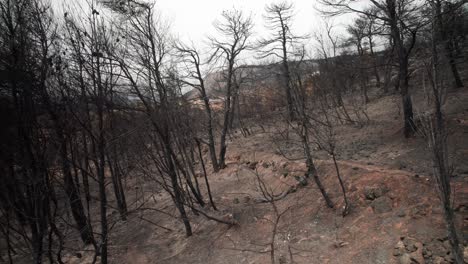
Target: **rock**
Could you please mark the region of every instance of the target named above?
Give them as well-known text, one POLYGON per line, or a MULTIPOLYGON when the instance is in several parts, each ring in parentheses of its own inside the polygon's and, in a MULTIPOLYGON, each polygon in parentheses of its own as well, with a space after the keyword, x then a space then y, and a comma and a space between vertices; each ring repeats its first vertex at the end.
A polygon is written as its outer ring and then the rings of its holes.
POLYGON ((448 254, 450 255, 447 255, 444 257, 445 261, 449 263, 453 263, 454 262, 454 258, 453 258, 452 254, 448 254))
POLYGON ((366 186, 364 189, 364 194, 366 199, 369 200, 373 200, 380 197, 386 193, 388 192, 388 188, 385 186, 370 186, 372 187, 366 186))
MULTIPOLYGON (((418 249, 417 244, 418 243, 415 239, 407 237, 403 240, 406 250, 410 252, 414 252, 418 249)), ((421 247, 422 249, 422 244, 421 247)))
POLYGON ((374 212, 379 214, 382 213, 390 212, 392 209, 392 203, 391 199, 385 196, 383 196, 374 200, 371 204, 372 208, 373 208, 374 212))
POLYGON ((240 202, 238 198, 234 198, 233 201, 234 204, 239 204, 240 202))
POLYGON ((425 247, 423 249, 423 256, 427 258, 430 258, 432 256, 432 252, 425 247))
POLYGON ((446 260, 445 262, 445 259, 439 256, 437 256, 433 258, 433 262, 431 263, 436 264, 448 264, 446 260))
POLYGON ((295 176, 295 178, 300 185, 304 187, 305 186, 306 186, 308 182, 307 181, 306 177, 304 176, 295 176))
POLYGON ((443 245, 447 252, 451 251, 452 247, 451 249, 450 241, 449 240, 445 240, 443 243, 443 245))
POLYGON ((427 215, 427 211, 430 209, 430 205, 426 204, 418 204, 410 210, 410 214, 412 218, 419 218, 427 215))
POLYGON ((398 210, 400 211, 397 212, 397 216, 400 217, 405 217, 406 215, 406 213, 404 209, 402 208, 398 210))
POLYGON ((251 170, 255 170, 258 163, 258 161, 255 161, 250 163, 249 162, 248 166, 251 170))
POLYGON ((431 253, 435 256, 445 257, 446 256, 448 251, 445 248, 441 242, 437 240, 432 240, 427 246, 427 250, 433 252, 431 253))
POLYGON ((400 256, 404 254, 405 252, 405 246, 402 240, 399 240, 395 246, 393 252, 393 256, 400 256))
POLYGON ((425 262, 423 254, 423 247, 422 243, 418 242, 417 242, 413 244, 416 248, 416 251, 410 254, 412 260, 417 263, 420 264, 425 264, 425 262))
POLYGON ((271 165, 266 162, 263 162, 262 165, 263 168, 267 168, 271 165))
POLYGON ((243 197, 243 203, 250 203, 248 202, 252 199, 248 196, 244 196, 246 197, 243 197))
POLYGON ((412 264, 412 261, 410 255, 408 253, 404 253, 404 254, 400 256, 399 261, 400 264, 412 264))

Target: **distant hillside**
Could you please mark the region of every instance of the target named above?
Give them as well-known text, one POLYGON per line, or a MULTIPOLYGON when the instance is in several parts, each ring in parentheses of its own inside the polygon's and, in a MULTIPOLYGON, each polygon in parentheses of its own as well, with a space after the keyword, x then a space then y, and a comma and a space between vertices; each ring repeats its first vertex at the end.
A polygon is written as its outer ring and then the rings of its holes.
MULTIPOLYGON (((254 92, 260 92, 259 90, 267 88, 271 91, 272 89, 276 91, 281 88, 281 79, 282 69, 280 63, 273 63, 275 64, 261 65, 244 65, 238 68, 236 72, 237 80, 241 82, 241 93, 246 94, 254 92)), ((217 72, 209 73, 205 78, 205 87, 207 94, 210 99, 223 99, 225 86, 223 82, 223 72, 217 72)), ((314 72, 317 67, 317 60, 308 60, 301 62, 299 71, 304 71, 309 70, 314 72)), ((185 97, 190 100, 194 100, 199 99, 199 93, 196 89, 192 89, 185 94, 185 97)), ((291 68, 295 69, 295 62, 291 62, 291 68)))

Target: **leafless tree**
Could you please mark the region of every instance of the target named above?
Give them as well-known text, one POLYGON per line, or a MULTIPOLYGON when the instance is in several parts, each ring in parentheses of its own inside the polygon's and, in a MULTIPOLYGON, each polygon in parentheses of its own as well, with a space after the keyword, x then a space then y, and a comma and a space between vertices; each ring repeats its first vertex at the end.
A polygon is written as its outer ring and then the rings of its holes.
POLYGON ((201 68, 203 63, 199 53, 194 47, 190 47, 182 44, 178 44, 177 48, 183 57, 183 61, 189 72, 187 77, 196 81, 193 82, 189 80, 183 80, 184 83, 194 88, 200 93, 200 97, 203 101, 207 119, 206 126, 206 131, 208 135, 208 140, 207 144, 209 148, 212 165, 215 172, 219 170, 218 162, 215 145, 214 127, 212 110, 211 108, 209 99, 205 85, 205 80, 201 68))
POLYGON ((220 169, 226 167, 225 158, 227 147, 226 138, 228 134, 231 117, 233 110, 233 105, 232 101, 234 86, 234 80, 238 64, 239 56, 242 52, 250 48, 250 39, 252 32, 253 25, 252 18, 246 15, 241 11, 233 9, 229 11, 224 11, 222 15, 222 20, 215 22, 215 28, 221 37, 218 38, 210 37, 211 46, 216 50, 211 56, 210 61, 217 62, 222 65, 223 83, 225 93, 224 100, 224 109, 219 151, 218 165, 220 169))
POLYGON ((323 12, 329 15, 338 15, 346 13, 353 13, 362 14, 366 16, 373 17, 385 26, 390 34, 398 59, 399 70, 398 75, 399 80, 398 82, 401 95, 404 115, 404 127, 403 131, 405 137, 410 137, 416 128, 413 118, 413 106, 410 91, 409 93, 410 65, 410 57, 415 45, 418 31, 424 23, 418 11, 421 7, 421 3, 417 1, 411 0, 395 1, 397 0, 371 0, 371 8, 359 8, 352 4, 353 1, 321 0, 320 2, 324 7, 323 12))
POLYGON ((270 4, 265 7, 266 14, 264 18, 267 24, 267 28, 272 32, 270 37, 260 40, 258 44, 261 50, 260 57, 261 58, 273 57, 281 59, 283 83, 285 91, 287 103, 288 116, 290 120, 295 120, 295 112, 293 98, 291 90, 291 75, 289 67, 289 58, 294 49, 294 45, 300 45, 302 41, 308 38, 308 36, 301 36, 297 35, 292 32, 292 25, 294 17, 294 6, 292 2, 282 1, 283 2, 270 4))
POLYGON ((441 71, 440 46, 445 50, 447 49, 443 39, 437 38, 440 28, 440 20, 439 22, 440 10, 439 1, 426 1, 430 4, 432 13, 432 20, 430 28, 430 62, 425 64, 426 69, 431 89, 428 95, 430 99, 431 107, 430 115, 422 116, 422 134, 427 139, 428 145, 432 155, 434 168, 434 175, 440 200, 441 200, 447 227, 448 236, 455 262, 460 264, 464 262, 459 240, 456 229, 454 212, 452 204, 452 194, 451 181, 452 173, 449 156, 447 140, 448 136, 445 116, 443 108, 445 103, 447 88, 441 71))

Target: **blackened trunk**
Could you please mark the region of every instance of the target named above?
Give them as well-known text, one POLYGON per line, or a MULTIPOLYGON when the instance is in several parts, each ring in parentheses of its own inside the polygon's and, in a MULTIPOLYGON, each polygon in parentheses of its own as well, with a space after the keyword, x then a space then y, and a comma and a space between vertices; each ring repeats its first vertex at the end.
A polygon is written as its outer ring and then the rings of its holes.
POLYGON ((319 189, 326 203, 329 208, 333 208, 334 207, 333 203, 329 197, 318 176, 315 165, 313 161, 311 152, 310 148, 310 144, 308 136, 308 131, 307 127, 303 121, 303 132, 302 137, 303 145, 306 157, 307 172, 306 176, 309 177, 313 177, 315 183, 319 189))
POLYGON ((223 126, 221 134, 220 145, 219 163, 219 168, 222 169, 226 167, 225 160, 226 151, 227 151, 226 139, 229 128, 230 117, 231 113, 231 104, 233 76, 234 64, 233 66, 234 61, 230 61, 229 64, 227 80, 226 91, 224 111, 224 115, 223 126))
MULTIPOLYGON (((108 161, 111 174, 111 178, 114 191, 114 193, 121 220, 125 221, 126 220, 127 208, 125 199, 124 192, 121 181, 121 176, 120 169, 118 165, 117 161, 113 160, 109 157, 108 156, 108 161)), ((113 158, 116 159, 116 157, 113 158)))
POLYGON ((171 148, 168 142, 168 138, 164 138, 164 143, 165 153, 164 153, 166 161, 168 166, 169 174, 174 195, 174 201, 177 208, 180 214, 182 220, 185 227, 186 235, 187 237, 192 235, 192 231, 188 216, 185 210, 180 186, 178 180, 176 169, 171 156, 171 148))
POLYGON ((67 145, 62 135, 61 138, 61 158, 62 174, 63 172, 65 190, 67 194, 69 201, 73 217, 75 221, 82 240, 86 244, 94 244, 94 239, 91 226, 88 221, 76 186, 73 179, 70 165, 67 159, 67 152, 68 154, 67 145))
POLYGON ((207 190, 210 202, 214 210, 218 210, 215 205, 212 195, 209 183, 207 176, 207 174, 203 157, 201 150, 200 143, 198 140, 196 140, 198 151, 199 156, 202 167, 203 173, 204 173, 204 177, 207 188, 207 190))
POLYGON ((453 76, 455 82, 455 86, 458 88, 462 88, 464 86, 459 73, 455 59, 453 48, 450 44, 451 43, 447 43, 446 46, 446 51, 450 66, 453 76))
POLYGON ((407 60, 400 60, 400 69, 399 76, 400 90, 402 98, 403 111, 404 117, 404 136, 407 138, 412 136, 416 130, 416 127, 414 123, 413 116, 413 112, 412 101, 411 96, 409 92, 408 73, 408 64, 407 60))

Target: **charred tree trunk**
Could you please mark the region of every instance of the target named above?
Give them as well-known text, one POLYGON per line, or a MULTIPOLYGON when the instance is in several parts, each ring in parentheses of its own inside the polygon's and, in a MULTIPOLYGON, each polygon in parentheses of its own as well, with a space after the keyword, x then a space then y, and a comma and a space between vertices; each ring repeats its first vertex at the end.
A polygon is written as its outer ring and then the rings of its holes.
POLYGON ((201 164, 204 176, 205 181, 207 188, 208 195, 209 197, 210 203, 214 210, 218 210, 215 205, 212 195, 211 190, 207 176, 207 174, 204 161, 203 159, 203 155, 202 154, 199 140, 196 139, 197 146, 199 157, 201 164))
POLYGON ((302 131, 302 140, 305 153, 306 157, 307 172, 306 175, 307 178, 312 177, 316 185, 320 191, 326 203, 326 204, 329 208, 333 208, 334 206, 319 178, 318 175, 315 165, 313 161, 310 145, 307 126, 303 120, 302 131))
POLYGON ((396 50, 397 51, 399 64, 398 85, 402 99, 403 110, 404 118, 404 130, 403 128, 404 136, 407 138, 413 135, 416 129, 413 118, 413 110, 411 96, 409 92, 409 73, 408 69, 409 65, 409 54, 416 40, 416 36, 415 32, 412 32, 413 35, 409 45, 409 47, 405 47, 405 44, 401 36, 401 30, 399 26, 398 27, 399 22, 397 12, 396 2, 393 0, 387 0, 387 8, 389 13, 391 33, 396 50))

